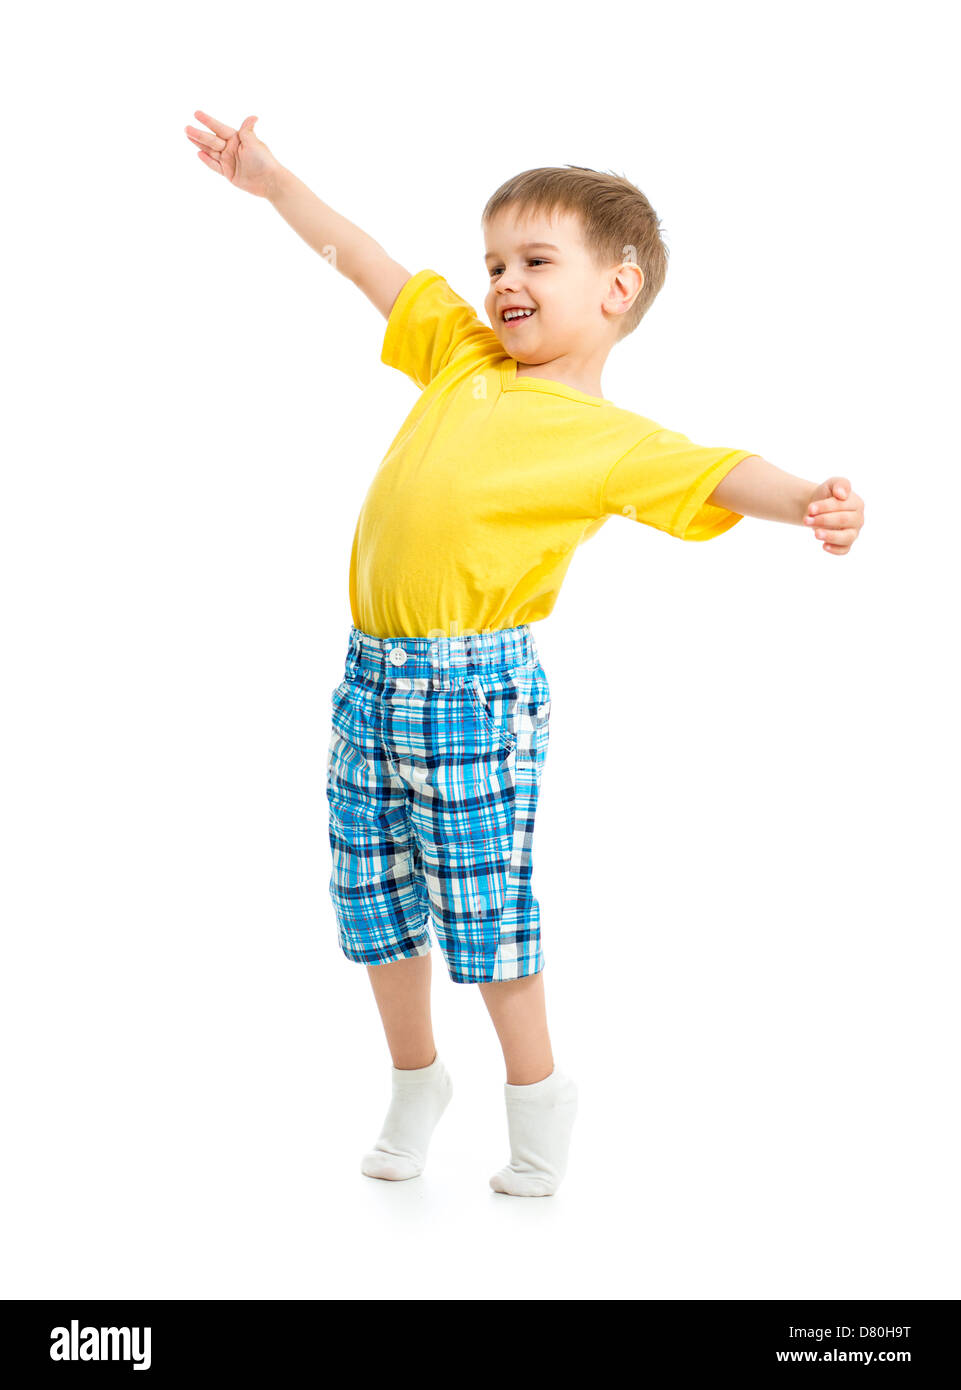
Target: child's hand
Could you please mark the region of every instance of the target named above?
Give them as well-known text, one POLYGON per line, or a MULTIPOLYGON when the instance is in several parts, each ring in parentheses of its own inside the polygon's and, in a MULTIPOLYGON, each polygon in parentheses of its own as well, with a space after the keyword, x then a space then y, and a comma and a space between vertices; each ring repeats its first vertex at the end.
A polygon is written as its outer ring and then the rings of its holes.
POLYGON ((199 147, 198 154, 208 168, 225 176, 235 187, 261 197, 270 196, 282 167, 267 146, 253 132, 253 125, 259 118, 255 116, 246 117, 238 131, 199 110, 194 114, 215 133, 211 134, 193 127, 184 127, 188 138, 199 147))
POLYGON ((832 554, 842 555, 847 553, 858 536, 864 520, 864 501, 852 490, 848 479, 841 477, 832 477, 820 485, 811 495, 803 523, 814 531, 817 537, 824 541, 823 549, 832 554))

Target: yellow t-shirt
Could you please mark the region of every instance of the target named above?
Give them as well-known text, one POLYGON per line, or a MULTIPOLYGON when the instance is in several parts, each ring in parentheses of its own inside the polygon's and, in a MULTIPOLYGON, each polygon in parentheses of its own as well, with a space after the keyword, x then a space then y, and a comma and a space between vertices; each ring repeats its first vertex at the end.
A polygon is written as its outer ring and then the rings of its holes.
POLYGON ((387 320, 381 361, 406 373, 422 391, 374 476, 358 517, 352 548, 349 587, 353 624, 375 637, 453 637, 536 622, 550 614, 574 552, 613 515, 626 516, 685 540, 707 540, 729 529, 742 517, 705 501, 727 472, 753 451, 702 447, 646 418, 560 383, 516 374, 517 365, 492 330, 437 272, 425 268, 405 282, 387 320))

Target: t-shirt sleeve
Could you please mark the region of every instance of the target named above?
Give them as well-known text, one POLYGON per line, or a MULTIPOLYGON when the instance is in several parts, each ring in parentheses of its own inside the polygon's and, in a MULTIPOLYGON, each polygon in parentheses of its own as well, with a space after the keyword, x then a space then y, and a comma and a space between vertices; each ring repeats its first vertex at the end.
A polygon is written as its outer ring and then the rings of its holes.
POLYGON ((444 277, 432 270, 424 269, 413 275, 406 281, 392 307, 386 326, 381 357, 381 362, 405 372, 422 390, 450 363, 464 354, 473 352, 480 358, 500 343, 492 329, 481 321, 472 306, 454 292, 444 277))
POLYGON ((601 486, 600 509, 602 514, 622 515, 688 541, 707 540, 723 533, 744 518, 736 512, 708 503, 707 499, 728 472, 744 459, 752 456, 752 451, 696 445, 683 434, 658 427, 644 437, 616 462, 601 486))

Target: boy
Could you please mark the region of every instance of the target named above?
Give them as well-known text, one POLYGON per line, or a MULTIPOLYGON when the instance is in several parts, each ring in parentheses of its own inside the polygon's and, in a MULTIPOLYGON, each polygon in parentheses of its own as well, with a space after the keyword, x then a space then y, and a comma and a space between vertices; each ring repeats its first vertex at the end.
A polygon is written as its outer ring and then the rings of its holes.
POLYGON ((268 199, 301 237, 361 289, 387 319, 381 360, 408 374, 422 392, 376 473, 356 524, 350 570, 351 627, 344 681, 334 691, 327 781, 333 870, 330 883, 341 947, 349 959, 366 964, 392 1056, 392 1099, 379 1139, 360 1165, 368 1176, 400 1181, 422 1173, 432 1133, 452 1094, 452 1081, 435 1047, 430 1016, 431 920, 452 981, 478 984, 502 1046, 511 1159, 489 1182, 494 1191, 517 1196, 553 1195, 565 1174, 577 1099, 577 1087, 554 1063, 546 1021, 538 904, 530 889, 534 817, 549 735, 550 689, 528 625, 549 615, 574 551, 612 515, 625 515, 686 540, 710 540, 748 515, 809 526, 831 555, 846 555, 863 525, 863 503, 843 477, 817 485, 783 472, 750 451, 702 447, 602 398, 600 372, 613 345, 636 327, 663 284, 668 259, 647 198, 624 178, 572 166, 527 171, 502 186, 484 208, 489 329, 436 271, 403 269, 369 236, 316 198, 253 133, 254 116, 235 130, 198 110, 207 131, 185 128, 204 163, 243 190, 268 199))

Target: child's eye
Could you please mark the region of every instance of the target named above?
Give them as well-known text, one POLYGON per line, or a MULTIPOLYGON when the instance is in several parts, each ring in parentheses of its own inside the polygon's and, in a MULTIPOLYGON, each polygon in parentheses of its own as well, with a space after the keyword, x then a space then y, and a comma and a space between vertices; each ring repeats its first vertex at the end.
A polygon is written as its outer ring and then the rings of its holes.
MULTIPOLYGON (((528 263, 529 265, 538 264, 547 264, 548 262, 542 258, 529 258, 528 263)), ((501 267, 496 267, 490 270, 491 277, 501 269, 501 267)))

